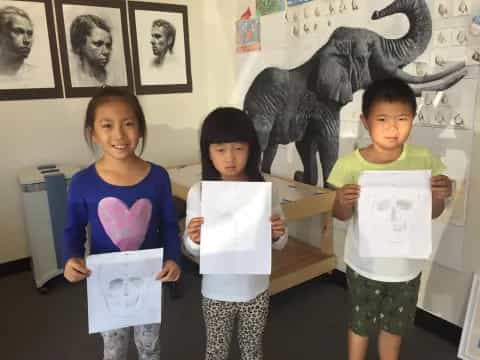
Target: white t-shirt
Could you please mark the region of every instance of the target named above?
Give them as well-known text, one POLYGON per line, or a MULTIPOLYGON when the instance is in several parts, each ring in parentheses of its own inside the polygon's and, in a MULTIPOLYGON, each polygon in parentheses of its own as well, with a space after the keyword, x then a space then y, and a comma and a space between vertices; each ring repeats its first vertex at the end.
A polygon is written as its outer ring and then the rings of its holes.
MULTIPOLYGON (((231 275, 227 274, 204 274, 202 281, 202 295, 207 298, 221 301, 244 302, 251 300, 269 288, 269 275, 241 275, 235 274, 231 275)), ((187 198, 187 204, 186 227, 192 218, 201 216, 201 183, 197 183, 190 188, 187 198)), ((184 243, 186 250, 195 256, 199 256, 200 252, 200 245, 196 244, 189 238, 187 228, 184 234, 184 243)), ((284 219, 278 195, 274 191, 272 195, 272 214, 280 215, 284 219)), ((273 243, 272 247, 278 250, 282 249, 286 244, 288 237, 288 232, 285 230, 285 234, 273 243)))

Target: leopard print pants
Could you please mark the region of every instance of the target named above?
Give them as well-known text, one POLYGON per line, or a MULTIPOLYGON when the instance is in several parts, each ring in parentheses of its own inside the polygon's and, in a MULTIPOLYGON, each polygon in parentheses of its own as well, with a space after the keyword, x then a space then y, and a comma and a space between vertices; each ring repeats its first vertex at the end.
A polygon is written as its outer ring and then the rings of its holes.
POLYGON ((269 295, 267 290, 248 302, 232 302, 213 300, 203 296, 202 302, 203 314, 206 325, 207 337, 206 353, 205 360, 224 360, 228 357, 235 321, 238 317, 238 340, 241 360, 259 360, 263 359, 262 339, 268 314, 269 300, 269 295))
MULTIPOLYGON (((154 324, 142 325, 133 327, 134 339, 138 352, 138 360, 159 360, 160 358, 159 338, 160 324, 156 323, 154 324)), ((130 335, 132 327, 117 329, 101 333, 104 343, 104 360, 127 360, 128 347, 130 335)))

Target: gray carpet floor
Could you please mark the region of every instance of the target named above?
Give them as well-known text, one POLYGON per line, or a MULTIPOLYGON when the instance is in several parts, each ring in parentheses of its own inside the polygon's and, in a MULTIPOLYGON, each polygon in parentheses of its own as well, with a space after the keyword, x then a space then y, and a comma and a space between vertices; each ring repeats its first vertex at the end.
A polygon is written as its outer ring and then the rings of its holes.
MULTIPOLYGON (((1 299, 0 316, 0 360, 86 360, 102 358, 102 342, 99 335, 87 335, 87 310, 85 284, 68 284, 60 277, 50 281, 48 294, 40 294, 34 287, 31 272, 24 272, 0 278, 1 299)), ((348 304, 346 290, 326 278, 319 278, 288 290, 272 297, 269 318, 264 340, 265 360, 346 359, 346 331, 348 304)), ((161 337, 162 351, 162 360, 202 360, 205 338, 200 303, 200 279, 193 268, 188 268, 182 279, 183 298, 173 300, 164 292, 164 312, 161 337)), ((416 326, 404 340, 401 359, 420 359, 449 360, 456 359, 456 346, 416 326)), ((233 344, 229 360, 239 359, 237 345, 233 344)), ((369 359, 376 359, 375 350, 376 345, 373 339, 369 351, 369 359)), ((136 359, 134 345, 130 344, 130 359, 136 359)))

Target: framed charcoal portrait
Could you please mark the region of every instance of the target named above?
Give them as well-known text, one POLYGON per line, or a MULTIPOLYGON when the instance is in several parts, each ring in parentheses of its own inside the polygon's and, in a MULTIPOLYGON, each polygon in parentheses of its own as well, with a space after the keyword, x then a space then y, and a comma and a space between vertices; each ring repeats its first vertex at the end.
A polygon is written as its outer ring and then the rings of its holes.
POLYGON ((132 39, 132 47, 136 94, 192 92, 192 82, 189 39, 187 7, 183 5, 137 2, 129 1, 130 32, 132 39))
POLYGON ((63 97, 56 40, 52 5, 50 0, 20 0, 10 1, 0 1, 0 100, 13 100, 51 98, 63 97))
POLYGON ((126 89, 133 89, 132 74, 130 64, 125 0, 57 0, 56 5, 56 11, 63 71, 65 90, 67 97, 83 97, 92 96, 99 87, 106 85, 126 89))

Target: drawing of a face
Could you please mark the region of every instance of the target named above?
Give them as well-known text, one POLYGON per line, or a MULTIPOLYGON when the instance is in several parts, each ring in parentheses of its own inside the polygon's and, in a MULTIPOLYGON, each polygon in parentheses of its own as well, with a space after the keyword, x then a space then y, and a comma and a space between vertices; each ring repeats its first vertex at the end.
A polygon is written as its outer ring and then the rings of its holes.
POLYGON ((112 48, 112 37, 110 33, 98 27, 94 27, 91 32, 89 36, 86 37, 84 45, 82 49, 82 54, 85 60, 89 62, 93 67, 104 68, 109 62, 111 54, 112 48))
POLYGON ((5 57, 16 59, 24 59, 29 56, 33 42, 33 25, 29 18, 17 15, 9 15, 6 17, 4 33, 0 33, 0 44, 5 57))
POLYGON ((108 311, 113 315, 118 316, 127 316, 134 313, 139 310, 143 303, 143 298, 150 278, 147 274, 130 271, 127 265, 122 271, 113 273, 107 272, 109 270, 102 268, 101 277, 102 294, 103 294, 108 311))
POLYGON ((153 54, 157 56, 164 55, 168 49, 171 45, 172 39, 168 37, 167 31, 165 27, 153 26, 151 32, 151 42, 153 54))
POLYGON ((383 219, 386 224, 390 224, 390 229, 395 233, 404 233, 408 231, 410 222, 411 223, 414 205, 414 196, 406 194, 394 195, 388 199, 380 199, 373 204, 373 211, 379 218, 383 219))

